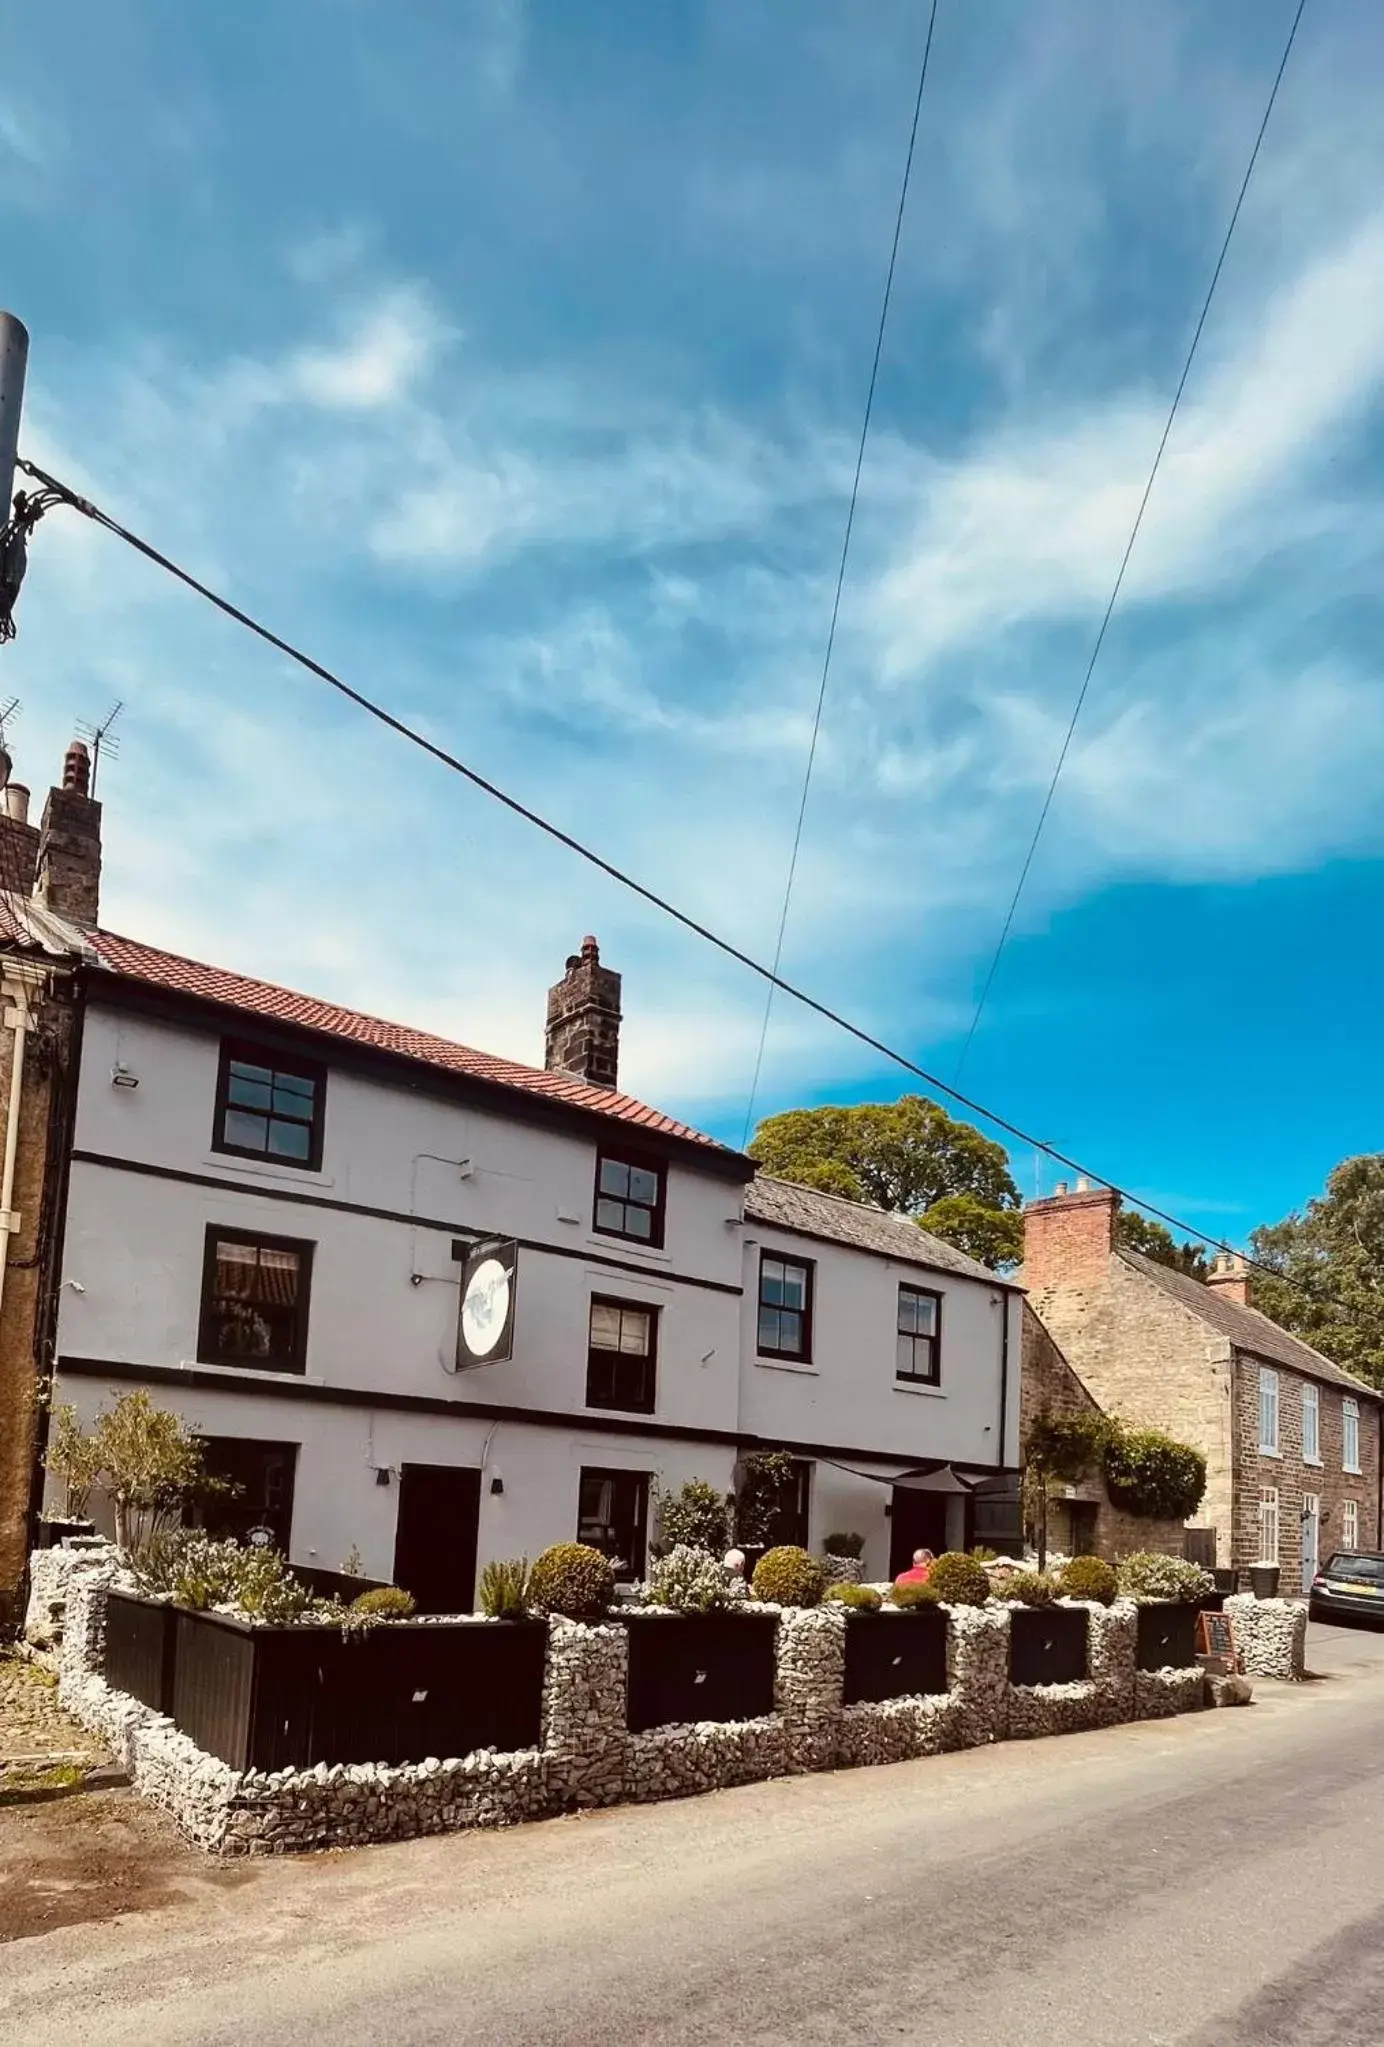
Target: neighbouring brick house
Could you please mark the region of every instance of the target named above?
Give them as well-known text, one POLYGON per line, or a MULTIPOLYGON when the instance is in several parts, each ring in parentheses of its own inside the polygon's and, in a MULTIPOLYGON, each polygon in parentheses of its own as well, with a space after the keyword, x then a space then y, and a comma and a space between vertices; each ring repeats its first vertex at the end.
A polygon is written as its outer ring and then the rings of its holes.
POLYGON ((1214 1530, 1217 1565, 1242 1569, 1261 1561, 1280 1565, 1283 1591, 1295 1593, 1332 1549, 1380 1547, 1380 1394, 1254 1309, 1248 1301, 1249 1276, 1243 1260, 1223 1256, 1205 1283, 1117 1245, 1118 1197, 1109 1190, 1078 1185, 1026 1210, 1024 1282, 1033 1308, 1094 1400, 1126 1421, 1163 1428, 1206 1455, 1209 1481, 1197 1524, 1214 1530))
MULTIPOLYGON (((1112 1502, 1098 1470, 1077 1481, 1059 1485, 1048 1506, 1047 1546, 1052 1554, 1097 1554, 1111 1562, 1137 1551, 1156 1551, 1181 1556, 1186 1543, 1183 1523, 1135 1516, 1112 1502)), ((1021 1443, 1026 1439, 1031 1424, 1041 1412, 1064 1416, 1084 1411, 1095 1415, 1104 1411, 1066 1359, 1057 1342, 1027 1301, 1023 1317, 1020 1415, 1021 1443)))

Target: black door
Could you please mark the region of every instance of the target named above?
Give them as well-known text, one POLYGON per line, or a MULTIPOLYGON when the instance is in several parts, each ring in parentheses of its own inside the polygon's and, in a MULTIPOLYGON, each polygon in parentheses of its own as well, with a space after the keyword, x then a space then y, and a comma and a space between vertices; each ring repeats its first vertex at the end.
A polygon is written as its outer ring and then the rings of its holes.
POLYGON ((947 1516, 948 1494, 897 1487, 892 1488, 890 1567, 891 1578, 910 1568, 915 1550, 926 1548, 940 1556, 947 1548, 947 1516))
POLYGON ((420 1612, 433 1614, 468 1613, 473 1611, 480 1499, 480 1471, 475 1468, 405 1464, 400 1479, 393 1581, 412 1595, 420 1612))

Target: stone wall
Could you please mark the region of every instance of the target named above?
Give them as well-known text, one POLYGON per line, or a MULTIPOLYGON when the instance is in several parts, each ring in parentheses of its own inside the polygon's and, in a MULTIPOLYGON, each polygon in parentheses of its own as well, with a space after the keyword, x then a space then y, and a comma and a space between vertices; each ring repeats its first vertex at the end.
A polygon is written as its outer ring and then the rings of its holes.
MULTIPOLYGON (((947 1693, 844 1707, 846 1611, 838 1606, 778 1610, 775 1710, 757 1720, 670 1725, 631 1735, 626 1724, 629 1629, 642 1621, 588 1626, 559 1619, 550 1622, 540 1747, 511 1753, 489 1750, 398 1767, 368 1764, 276 1772, 236 1771, 196 1748, 170 1721, 109 1687, 102 1675, 107 1592, 114 1565, 71 1571, 60 1667, 63 1705, 106 1738, 142 1793, 171 1814, 188 1838, 219 1854, 261 1854, 401 1838, 458 1828, 502 1825, 565 1810, 688 1795, 787 1773, 908 1759, 1008 1738, 1028 1738, 1200 1706, 1201 1669, 1138 1676, 1135 1671, 1135 1606, 1090 1607, 1088 1676, 1077 1684, 1018 1688, 1009 1683, 1010 1610, 1006 1605, 947 1609, 947 1693)), ((902 1613, 885 1624, 910 1626, 902 1613)))
POLYGON ((1278 1491, 1278 1555, 1281 1593, 1291 1595, 1303 1590, 1301 1571, 1301 1518, 1304 1494, 1317 1496, 1325 1517, 1319 1528, 1318 1555, 1323 1562, 1334 1548, 1342 1547, 1342 1507, 1348 1499, 1357 1503, 1360 1549, 1378 1548, 1378 1421, 1376 1404, 1366 1396, 1359 1396, 1360 1474, 1342 1471, 1343 1435, 1342 1410, 1343 1389, 1319 1383, 1319 1461, 1310 1464, 1303 1457, 1302 1410, 1303 1376, 1278 1365, 1278 1455, 1260 1451, 1260 1365, 1257 1359, 1237 1353, 1235 1365, 1235 1429, 1237 1466, 1240 1476, 1235 1519, 1234 1564, 1243 1568, 1261 1560, 1259 1522, 1260 1488, 1271 1487, 1278 1491))
POLYGON ((1258 1600, 1251 1595, 1240 1594, 1227 1597, 1223 1608, 1230 1617, 1235 1645, 1246 1675, 1299 1681, 1305 1676, 1305 1653, 1308 1612, 1306 1602, 1282 1599, 1258 1600))

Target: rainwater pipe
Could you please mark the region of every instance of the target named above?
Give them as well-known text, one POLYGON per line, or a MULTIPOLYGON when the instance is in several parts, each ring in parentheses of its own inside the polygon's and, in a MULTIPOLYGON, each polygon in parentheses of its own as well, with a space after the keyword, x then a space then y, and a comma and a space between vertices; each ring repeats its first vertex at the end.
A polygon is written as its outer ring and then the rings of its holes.
POLYGON ((19 1134, 20 1114, 27 1040, 32 1021, 30 1010, 20 1001, 7 1006, 3 1015, 3 1025, 13 1033, 10 1082, 3 1165, 0 1175, 0 1225, 5 1237, 4 1257, 0 1259, 0 1310, 2 1310, 9 1259, 10 1240, 19 1227, 19 1218, 12 1209, 19 1134))

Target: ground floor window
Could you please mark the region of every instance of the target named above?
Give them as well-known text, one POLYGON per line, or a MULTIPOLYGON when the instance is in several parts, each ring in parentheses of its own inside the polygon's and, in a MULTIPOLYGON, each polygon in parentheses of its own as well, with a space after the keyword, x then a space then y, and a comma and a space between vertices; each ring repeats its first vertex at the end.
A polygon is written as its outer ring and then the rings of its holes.
POLYGON ((267 1529, 275 1547, 287 1556, 290 1548, 298 1444, 234 1438, 203 1437, 204 1469, 217 1486, 191 1505, 186 1516, 189 1523, 218 1538, 247 1539, 254 1530, 267 1529))
POLYGON ((1359 1545, 1359 1510, 1358 1501, 1348 1500, 1342 1504, 1342 1547, 1348 1550, 1356 1550, 1359 1545))
POLYGON ((649 1477, 647 1473, 584 1467, 580 1473, 577 1540, 601 1551, 613 1564, 617 1579, 629 1581, 642 1579, 645 1567, 649 1477))
POLYGON ((1277 1488, 1261 1488, 1259 1504, 1259 1563, 1277 1566, 1279 1559, 1279 1497, 1277 1488))

